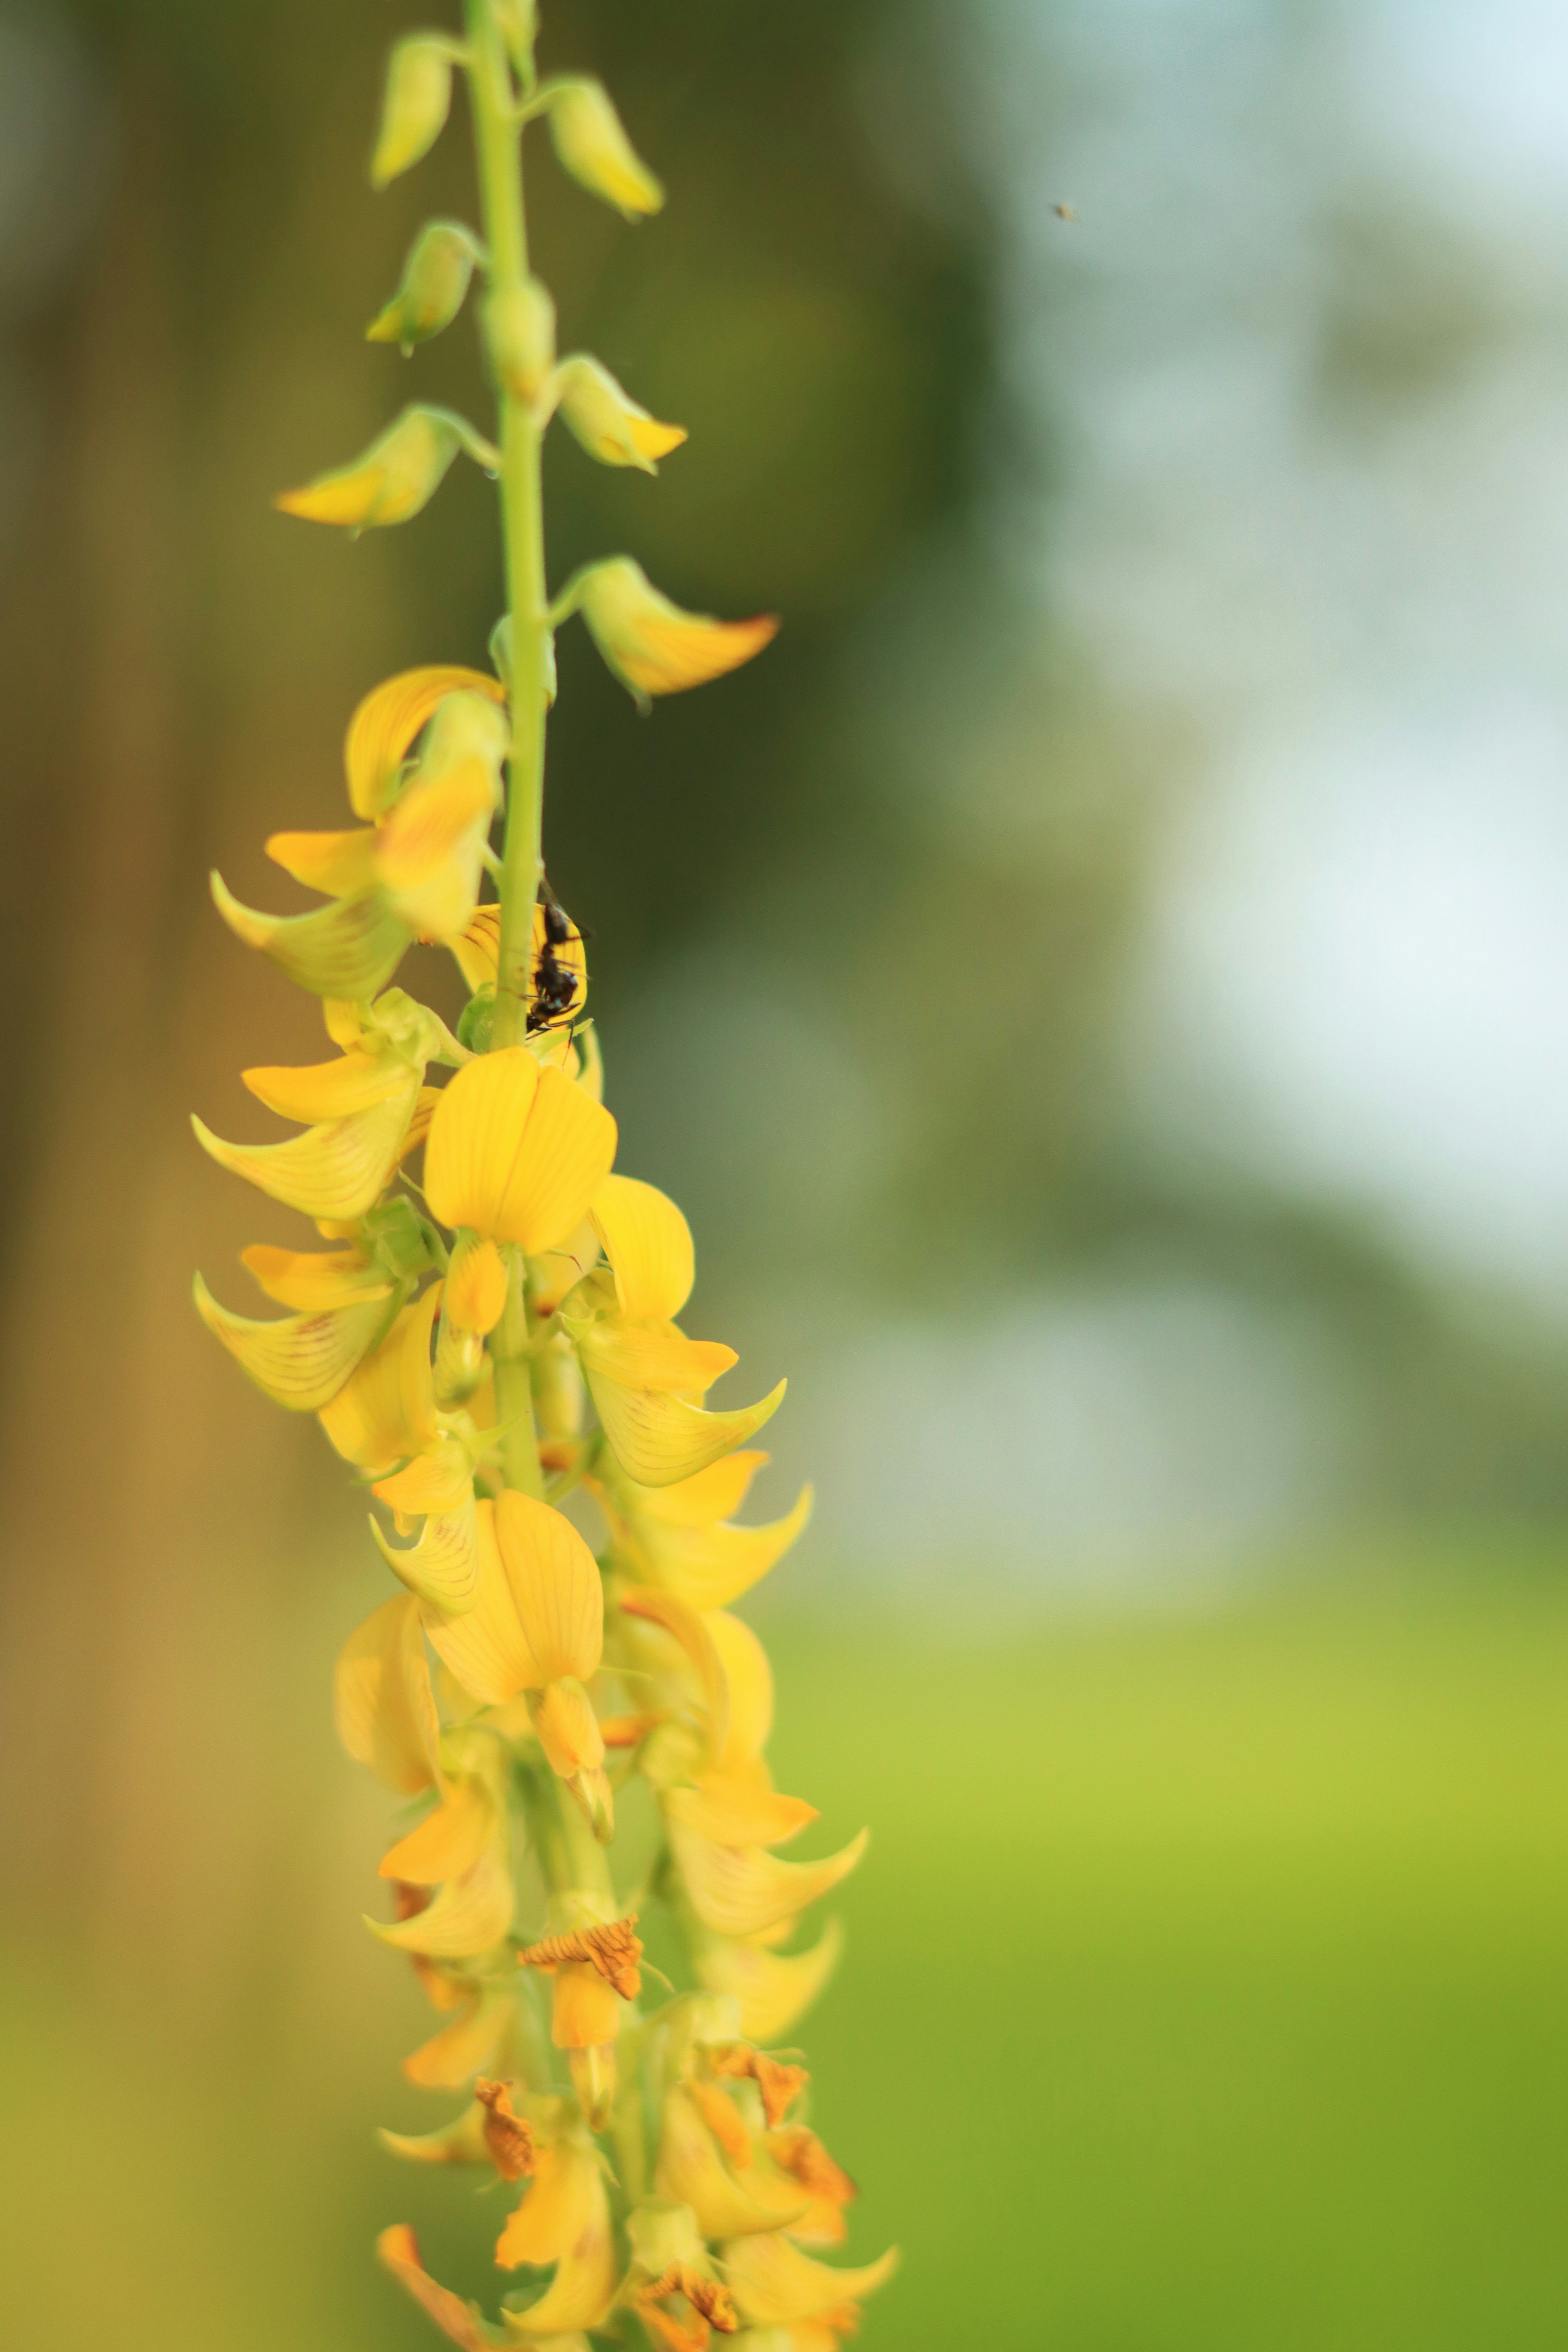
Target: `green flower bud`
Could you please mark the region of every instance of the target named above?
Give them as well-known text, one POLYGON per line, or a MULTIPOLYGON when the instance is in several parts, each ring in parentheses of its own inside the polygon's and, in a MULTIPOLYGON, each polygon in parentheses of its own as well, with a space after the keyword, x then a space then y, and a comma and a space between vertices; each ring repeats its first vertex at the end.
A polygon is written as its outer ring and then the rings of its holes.
POLYGON ((494 1018, 496 992, 492 985, 483 987, 469 999, 458 1018, 456 1033, 460 1045, 474 1054, 483 1054, 490 1049, 494 1018))
POLYGON ((531 404, 538 396, 553 367, 555 353, 555 310, 548 289, 532 278, 494 290, 485 304, 483 320, 484 338, 491 375, 498 386, 514 397, 531 404))
POLYGON ((563 169, 588 190, 632 218, 659 211, 665 199, 662 185, 635 152, 608 93, 598 80, 575 79, 552 85, 547 94, 550 126, 556 154, 563 169))
POLYGON ((444 127, 450 109, 452 77, 451 45, 440 36, 415 35, 396 42, 388 59, 381 122, 370 169, 371 184, 379 190, 418 161, 428 152, 444 127))
POLYGON ((533 48, 537 29, 537 15, 534 0, 493 0, 492 12, 513 67, 525 84, 531 82, 533 68, 533 48))
POLYGON ((366 330, 366 340, 399 344, 405 357, 416 343, 438 334, 455 319, 465 299, 475 264, 483 260, 483 248, 471 230, 458 222, 432 222, 423 229, 408 255, 398 291, 366 330))

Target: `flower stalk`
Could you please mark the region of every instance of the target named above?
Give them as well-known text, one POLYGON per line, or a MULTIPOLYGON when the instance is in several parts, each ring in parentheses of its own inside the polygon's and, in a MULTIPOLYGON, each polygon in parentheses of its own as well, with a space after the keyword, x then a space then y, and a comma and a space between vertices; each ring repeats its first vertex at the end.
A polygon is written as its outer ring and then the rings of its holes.
POLYGON ((544 882, 541 821, 555 628, 580 614, 607 665, 640 704, 713 679, 763 650, 777 625, 683 612, 624 554, 588 564, 551 602, 540 482, 542 436, 557 416, 594 461, 652 471, 686 436, 640 406, 591 353, 555 357, 552 299, 529 273, 521 163, 526 125, 547 122, 558 163, 583 188, 635 221, 664 200, 599 82, 535 74, 532 0, 466 0, 463 37, 421 31, 394 46, 371 177, 378 187, 416 164, 445 131, 456 72, 468 80, 481 218, 427 223, 368 337, 405 355, 452 324, 477 283, 481 345, 497 409, 494 441, 453 411, 410 405, 363 456, 278 499, 285 512, 356 531, 416 515, 464 453, 498 479, 505 607, 490 640, 495 670, 430 665, 374 688, 350 719, 344 757, 353 827, 273 835, 268 853, 323 900, 310 914, 279 919, 240 905, 214 876, 214 901, 235 934, 319 999, 335 1058, 244 1074, 252 1092, 300 1131, 259 1147, 195 1131, 218 1163, 313 1221, 325 1249, 250 1248, 243 1263, 281 1318, 237 1315, 196 1280, 196 1307, 227 1352, 275 1402, 313 1414, 373 1501, 372 1536, 400 1590, 350 1636, 336 1666, 337 1724, 345 1748, 419 1813, 382 1858, 393 1915, 366 1924, 414 1967, 437 2022, 402 2068, 411 2084, 459 2101, 434 2131, 381 2137, 402 2160, 486 2168, 517 2197, 495 2246, 500 2268, 535 2276, 502 2294, 499 2325, 426 2273, 405 2227, 383 2231, 383 2264, 458 2345, 585 2352, 590 2339, 699 2352, 719 2333, 745 2352, 833 2352, 895 2258, 847 2268, 817 2258, 843 2242, 853 2187, 805 2122, 806 2070, 775 2054, 835 1967, 837 1924, 793 1950, 801 1923, 859 1862, 866 1837, 804 1864, 777 1853, 817 1820, 812 1805, 775 1790, 766 1759, 773 1692, 766 1654, 734 1606, 800 1535, 811 1496, 769 1526, 738 1519, 782 1386, 751 1406, 709 1407, 734 1352, 681 1328, 696 1272, 691 1232, 674 1202, 618 1169, 580 932, 544 882), (455 1033, 392 979, 416 944, 450 952, 470 992, 455 1033), (638 1916, 661 1904, 684 1950, 684 1983, 647 2008, 638 1916), (637 1889, 616 1868, 616 1816, 630 1809, 655 1835, 637 1889))

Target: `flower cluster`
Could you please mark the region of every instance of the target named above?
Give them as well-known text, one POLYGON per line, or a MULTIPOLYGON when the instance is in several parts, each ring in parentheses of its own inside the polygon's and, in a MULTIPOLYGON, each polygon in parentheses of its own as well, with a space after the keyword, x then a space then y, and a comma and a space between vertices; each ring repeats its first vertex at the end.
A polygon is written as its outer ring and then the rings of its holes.
POLYGON ((733 1608, 805 1527, 810 1491, 770 1526, 737 1520, 763 1454, 751 1445, 784 1392, 722 1410, 706 1402, 735 1355, 680 1327, 695 1277, 692 1236, 676 1204, 616 1168, 581 935, 544 886, 538 851, 540 743, 553 682, 552 629, 581 612, 614 672, 639 699, 700 683, 761 650, 773 622, 725 623, 679 611, 623 556, 592 566, 548 604, 538 522, 538 441, 556 414, 596 460, 650 468, 685 436, 648 416, 588 354, 554 358, 552 305, 523 267, 518 143, 526 121, 546 119, 566 171, 632 217, 662 201, 599 84, 536 81, 526 0, 469 0, 466 39, 416 34, 394 49, 373 176, 381 184, 420 157, 444 124, 455 65, 470 77, 488 236, 449 222, 427 226, 370 337, 411 348, 455 318, 477 272, 486 283, 482 333, 501 418, 499 447, 449 412, 411 407, 362 459, 279 501, 288 511, 359 530, 417 512, 460 448, 502 477, 509 600, 488 670, 425 667, 377 687, 353 715, 344 749, 351 828, 273 835, 268 854, 323 903, 285 919, 242 907, 214 877, 216 906, 236 933, 321 1001, 332 1056, 308 1067, 247 1070, 250 1092, 300 1131, 269 1145, 197 1138, 218 1162, 312 1222, 324 1248, 250 1247, 242 1261, 281 1318, 234 1314, 196 1280, 197 1308, 240 1368, 277 1403, 310 1413, 373 1498, 372 1535, 399 1588, 348 1640, 335 1674, 342 1741, 417 1814, 381 1861, 394 1916, 371 1926, 413 1965, 437 2021, 403 2066, 411 2084, 458 2096, 458 2112, 426 2136, 382 2135, 402 2158, 481 2167, 519 2190, 495 2246, 501 2269, 548 2273, 504 2296, 498 2326, 426 2273, 406 2228, 383 2233, 382 2261, 455 2343, 572 2348, 596 2332, 697 2352, 718 2332, 753 2352, 832 2352, 894 2257, 854 2269, 820 2259, 843 2241, 853 2185, 807 2124, 807 2072, 778 2051, 834 1969, 837 1927, 796 1949, 798 1922, 858 1863, 866 1835, 816 1862, 780 1855, 817 1813, 774 1786, 766 1759, 773 1692, 765 1652, 733 1608), (469 992, 456 1031, 391 982, 416 941, 449 951, 469 992), (648 2006, 638 1920, 663 1906, 687 1957, 690 1988, 648 2006), (642 1816, 640 1885, 618 1888, 610 1858, 618 1810, 642 1816))

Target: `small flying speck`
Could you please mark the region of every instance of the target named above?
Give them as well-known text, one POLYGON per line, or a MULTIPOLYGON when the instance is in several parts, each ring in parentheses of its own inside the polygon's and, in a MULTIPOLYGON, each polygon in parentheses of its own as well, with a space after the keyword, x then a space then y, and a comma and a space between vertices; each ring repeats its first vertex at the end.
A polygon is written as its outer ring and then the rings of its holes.
POLYGON ((1065 201, 1053 203, 1051 209, 1056 216, 1068 223, 1081 225, 1081 219, 1079 214, 1072 205, 1065 201))

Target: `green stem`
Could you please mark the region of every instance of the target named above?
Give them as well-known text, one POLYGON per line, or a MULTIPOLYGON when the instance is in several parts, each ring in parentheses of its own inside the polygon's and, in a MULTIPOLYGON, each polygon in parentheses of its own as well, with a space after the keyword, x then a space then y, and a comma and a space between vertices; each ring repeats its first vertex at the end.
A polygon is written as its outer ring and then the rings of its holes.
MULTIPOLYGON (((504 848, 499 888, 501 915, 493 1045, 514 1045, 523 1038, 531 976, 533 914, 542 870, 542 814, 546 717, 545 657, 548 630, 541 475, 541 430, 525 402, 500 390, 500 490, 507 603, 510 620, 510 760, 504 848)), ((479 161, 481 215, 491 258, 491 286, 497 295, 521 285, 528 272, 521 171, 521 130, 504 44, 489 0, 466 0, 472 56, 469 76, 479 161)))
POLYGON ((507 1433, 500 1445, 501 1461, 506 1485, 542 1500, 543 1477, 539 1457, 533 1407, 530 1338, 525 1296, 526 1271, 521 1250, 509 1246, 503 1254, 509 1262, 507 1305, 489 1342, 495 1368, 497 1424, 507 1433))

